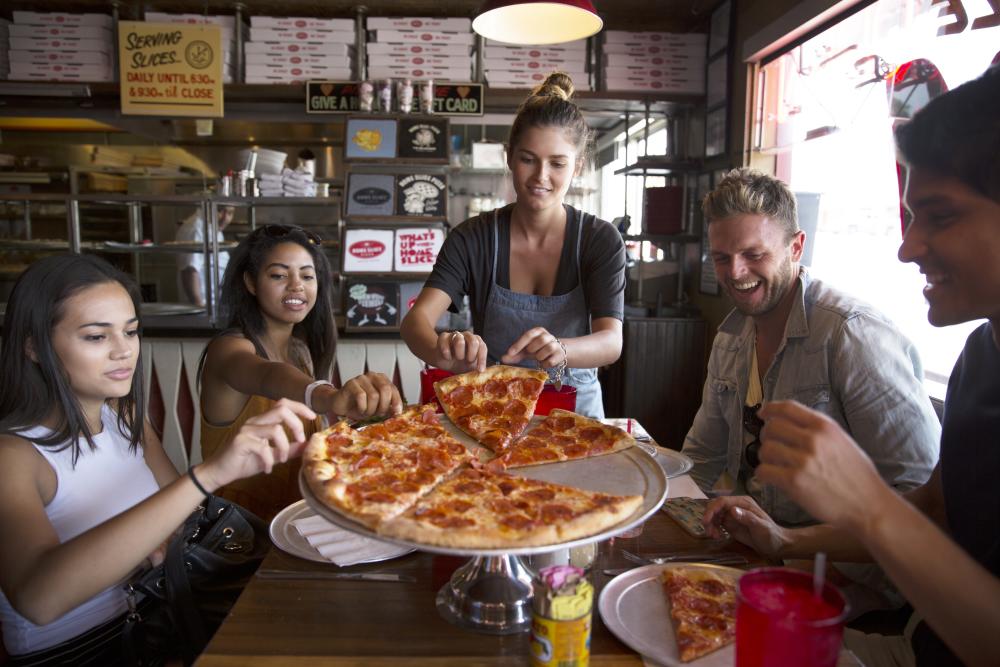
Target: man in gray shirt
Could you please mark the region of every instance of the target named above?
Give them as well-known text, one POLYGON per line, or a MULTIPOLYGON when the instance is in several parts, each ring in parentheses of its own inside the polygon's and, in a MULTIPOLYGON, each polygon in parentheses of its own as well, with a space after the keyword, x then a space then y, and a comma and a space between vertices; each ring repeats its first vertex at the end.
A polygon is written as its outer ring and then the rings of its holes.
MULTIPOLYGON (((811 277, 799 263, 806 240, 798 225, 795 196, 782 181, 751 169, 732 170, 702 202, 717 279, 736 306, 721 324, 711 352, 701 405, 682 449, 696 464, 690 473, 702 489, 750 495, 775 520, 787 526, 812 522, 813 518, 777 489, 755 481, 761 422, 755 413, 763 401, 793 399, 832 417, 858 442, 875 464, 882 478, 901 492, 925 483, 937 461, 940 426, 922 382, 923 370, 916 348, 890 321, 873 308, 811 277)), ((874 589, 883 589, 866 572, 845 566, 874 589)), ((889 600, 868 600, 859 606, 888 606, 889 600)))

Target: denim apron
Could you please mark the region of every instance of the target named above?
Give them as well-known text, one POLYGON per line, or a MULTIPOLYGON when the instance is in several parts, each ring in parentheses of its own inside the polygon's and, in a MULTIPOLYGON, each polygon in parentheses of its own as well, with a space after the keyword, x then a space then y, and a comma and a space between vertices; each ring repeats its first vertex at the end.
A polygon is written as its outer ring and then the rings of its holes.
MULTIPOLYGON (((498 218, 495 210, 493 216, 494 247, 489 293, 483 320, 483 330, 480 334, 488 347, 490 363, 499 363, 499 358, 526 331, 535 327, 542 327, 560 339, 580 337, 591 333, 590 316, 582 283, 580 268, 580 248, 584 213, 580 213, 577 222, 576 264, 578 285, 567 294, 554 296, 522 294, 500 286, 496 281, 497 260, 499 249, 498 218)), ((576 412, 592 418, 604 418, 601 388, 595 368, 567 368, 562 382, 577 389, 576 412)), ((521 362, 521 366, 536 367, 537 362, 529 359, 521 362)), ((554 379, 554 371, 550 370, 550 378, 554 379)))

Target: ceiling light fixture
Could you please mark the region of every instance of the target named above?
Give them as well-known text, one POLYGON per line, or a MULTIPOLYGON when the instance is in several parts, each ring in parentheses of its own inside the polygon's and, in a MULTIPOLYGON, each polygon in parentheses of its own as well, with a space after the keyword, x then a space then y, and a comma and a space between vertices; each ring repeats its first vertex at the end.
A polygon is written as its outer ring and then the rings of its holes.
POLYGON ((603 23, 590 0, 486 0, 473 22, 473 30, 487 39, 513 44, 531 45, 554 44, 582 39, 592 36, 601 30, 603 23))

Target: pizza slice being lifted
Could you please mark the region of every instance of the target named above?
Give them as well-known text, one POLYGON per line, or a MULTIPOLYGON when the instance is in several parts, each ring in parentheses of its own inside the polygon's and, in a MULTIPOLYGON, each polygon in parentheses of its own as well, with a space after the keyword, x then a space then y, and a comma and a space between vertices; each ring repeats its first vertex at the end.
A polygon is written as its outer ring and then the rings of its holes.
POLYGON ((678 566, 665 569, 661 575, 664 591, 669 604, 679 656, 683 662, 689 662, 721 648, 735 641, 736 581, 740 573, 736 572, 731 574, 724 568, 706 567, 678 566))
POLYGON ((303 453, 303 473, 310 489, 322 503, 347 517, 372 528, 404 511, 455 469, 471 460, 473 455, 463 445, 452 438, 440 441, 423 438, 410 440, 398 435, 391 441, 374 438, 350 428, 346 422, 342 421, 312 436, 303 453))
POLYGON ((632 447, 635 443, 634 439, 621 429, 575 413, 560 409, 553 409, 545 419, 512 443, 508 449, 487 464, 488 469, 494 470, 579 459, 613 453, 632 447))
POLYGON ((434 384, 436 394, 447 416, 453 423, 480 443, 497 453, 503 452, 524 429, 533 415, 537 401, 548 375, 541 370, 501 365, 497 365, 480 372, 472 372, 451 376, 434 384))
POLYGON ((434 440, 451 445, 453 443, 461 444, 440 424, 435 403, 430 403, 423 405, 417 405, 406 408, 398 415, 389 418, 381 422, 363 428, 362 433, 369 438, 378 439, 406 444, 414 441, 427 440, 434 440))
POLYGON ((614 496, 496 472, 472 468, 464 468, 445 480, 404 513, 379 527, 382 535, 430 545, 467 548, 501 548, 555 544, 594 534, 617 524, 630 516, 642 503, 642 496, 614 496))

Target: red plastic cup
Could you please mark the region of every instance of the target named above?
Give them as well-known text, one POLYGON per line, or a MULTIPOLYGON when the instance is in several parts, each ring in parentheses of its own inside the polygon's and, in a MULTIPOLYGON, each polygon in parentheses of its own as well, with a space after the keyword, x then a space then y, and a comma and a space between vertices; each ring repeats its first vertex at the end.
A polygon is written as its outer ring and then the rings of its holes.
POLYGON ((814 596, 812 575, 802 571, 776 567, 756 569, 744 574, 737 584, 736 667, 836 667, 840 651, 844 621, 848 612, 847 600, 835 587, 827 582, 820 596, 814 596))
MULTIPOLYGON (((536 406, 535 414, 545 416, 554 408, 559 408, 571 411, 575 411, 576 399, 576 388, 564 384, 558 391, 552 384, 545 384, 536 406)), ((420 403, 425 404, 429 402, 439 403, 433 388, 434 383, 453 375, 451 372, 436 368, 425 368, 420 373, 420 403)))

